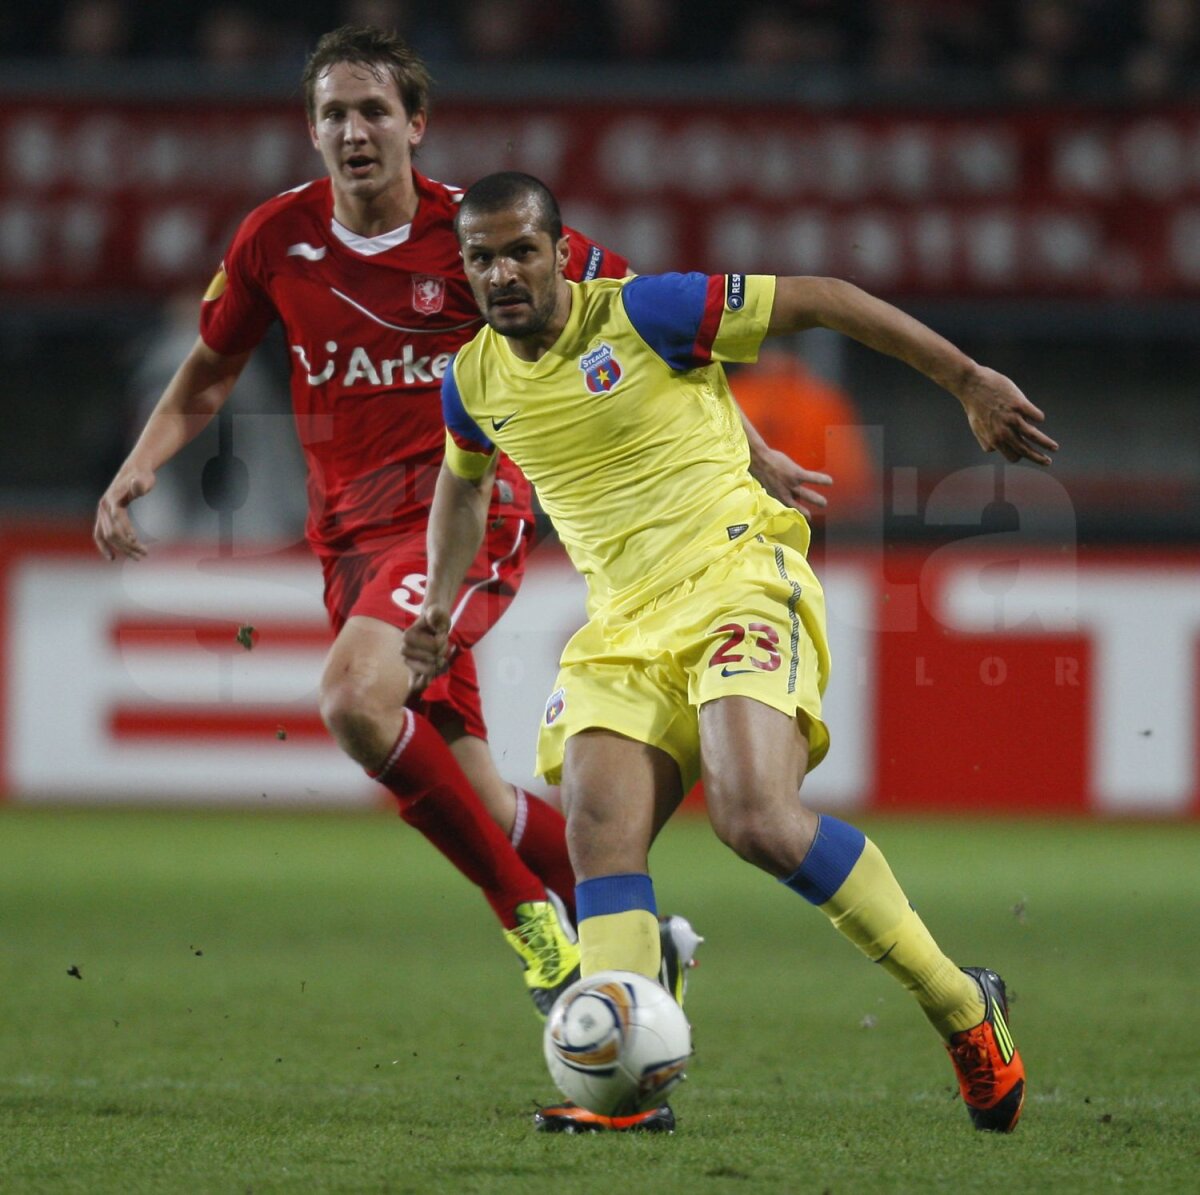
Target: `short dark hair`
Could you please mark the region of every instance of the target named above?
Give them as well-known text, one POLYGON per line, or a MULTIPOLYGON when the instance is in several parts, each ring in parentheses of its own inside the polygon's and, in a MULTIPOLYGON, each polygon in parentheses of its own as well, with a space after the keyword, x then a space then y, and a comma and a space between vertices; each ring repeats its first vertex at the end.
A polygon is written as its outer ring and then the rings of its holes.
POLYGON ((340 63, 349 63, 366 67, 378 76, 385 72, 393 79, 407 114, 410 118, 419 112, 428 112, 431 77, 422 59, 395 33, 372 27, 345 25, 323 35, 306 62, 302 76, 306 110, 310 119, 315 119, 315 90, 317 82, 329 69, 340 63))
POLYGON ((526 199, 533 199, 539 211, 540 228, 548 232, 553 243, 557 244, 563 233, 562 218, 557 200, 547 186, 538 179, 522 172, 504 171, 484 176, 468 188, 461 201, 455 223, 457 233, 463 215, 469 212, 492 213, 509 210, 526 199))

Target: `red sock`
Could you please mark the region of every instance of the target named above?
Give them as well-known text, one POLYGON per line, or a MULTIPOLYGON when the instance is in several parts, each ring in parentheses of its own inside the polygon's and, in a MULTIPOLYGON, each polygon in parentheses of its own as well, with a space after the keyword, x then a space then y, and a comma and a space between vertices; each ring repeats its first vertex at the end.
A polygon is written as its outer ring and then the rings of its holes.
POLYGON ((560 812, 546 802, 514 785, 517 797, 517 811, 511 838, 519 856, 542 881, 546 888, 551 889, 561 898, 571 918, 575 921, 575 879, 565 839, 565 820, 560 812))
POLYGON ((544 885, 519 857, 512 844, 488 814, 444 740, 424 717, 406 709, 401 732, 384 765, 371 777, 386 786, 398 798, 400 817, 421 832, 467 878, 480 888, 505 928, 514 928, 517 904, 546 899, 544 885))

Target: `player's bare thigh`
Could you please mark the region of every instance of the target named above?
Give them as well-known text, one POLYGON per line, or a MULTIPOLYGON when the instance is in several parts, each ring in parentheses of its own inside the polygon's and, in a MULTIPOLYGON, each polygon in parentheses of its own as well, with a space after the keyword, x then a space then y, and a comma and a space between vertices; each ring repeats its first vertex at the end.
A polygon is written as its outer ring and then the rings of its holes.
POLYGON ((699 713, 702 771, 709 817, 716 834, 740 856, 780 878, 791 874, 800 866, 815 834, 818 817, 801 803, 798 793, 808 762, 808 743, 804 728, 796 718, 745 696, 729 696, 705 703, 699 713))
POLYGON ((562 799, 567 821, 567 837, 572 865, 578 881, 602 875, 648 871, 648 854, 652 841, 683 798, 677 763, 666 752, 608 730, 585 730, 571 736, 566 745, 563 772, 562 799))

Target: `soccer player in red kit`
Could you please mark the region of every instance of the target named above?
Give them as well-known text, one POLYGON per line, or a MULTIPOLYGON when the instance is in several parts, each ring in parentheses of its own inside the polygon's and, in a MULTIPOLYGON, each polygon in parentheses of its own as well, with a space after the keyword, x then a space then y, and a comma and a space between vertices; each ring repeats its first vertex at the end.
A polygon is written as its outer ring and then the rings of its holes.
MULTIPOLYGON (((309 132, 329 175, 269 200, 244 219, 201 306, 200 334, 99 504, 94 537, 105 556, 137 559, 146 554, 129 517, 128 504, 152 488, 156 474, 224 404, 253 349, 276 318, 282 323, 289 351, 292 402, 308 474, 307 538, 323 567, 327 610, 336 635, 320 683, 321 715, 340 748, 395 794, 403 819, 418 828, 486 897, 526 965, 525 978, 542 1012, 577 964, 577 950, 548 894, 572 901, 574 885, 558 811, 503 781, 489 756, 471 647, 509 605, 519 583, 533 526, 530 485, 506 462, 489 516, 490 536, 456 608, 457 659, 450 674, 416 695, 400 650, 403 629, 415 616, 423 594, 426 520, 443 448, 439 393, 448 358, 481 324, 464 276, 452 224, 460 191, 424 177, 413 168, 412 155, 425 134, 429 76, 420 59, 398 38, 378 30, 342 28, 322 38, 304 70, 309 132)), ((572 271, 581 278, 626 273, 625 260, 574 233, 572 271)))
MULTIPOLYGON (((425 66, 400 39, 380 30, 345 27, 323 36, 305 67, 304 88, 310 134, 329 174, 268 201, 246 217, 204 299, 199 336, 98 505, 94 535, 103 555, 137 560, 146 554, 129 517, 128 505, 153 487, 156 474, 224 404, 250 354, 275 318, 283 325, 289 351, 293 408, 308 470, 309 515, 306 535, 324 570, 326 606, 336 635, 321 678, 319 708, 338 746, 395 795, 403 819, 418 829, 482 890, 525 964, 525 983, 543 1013, 578 965, 578 951, 551 894, 573 901, 574 885, 559 812, 501 779, 488 752, 471 647, 508 606, 519 583, 533 525, 529 484, 509 462, 502 463, 488 519, 489 535, 455 607, 453 667, 418 694, 401 654, 404 628, 414 620, 424 594, 426 522, 443 450, 439 387, 449 359, 483 323, 464 276, 452 222, 461 192, 417 173, 411 157, 425 134, 429 79, 425 66)), ((569 276, 578 280, 626 274, 625 259, 572 232, 569 276)), ((759 467, 804 498, 803 481, 821 481, 759 442, 759 467)))

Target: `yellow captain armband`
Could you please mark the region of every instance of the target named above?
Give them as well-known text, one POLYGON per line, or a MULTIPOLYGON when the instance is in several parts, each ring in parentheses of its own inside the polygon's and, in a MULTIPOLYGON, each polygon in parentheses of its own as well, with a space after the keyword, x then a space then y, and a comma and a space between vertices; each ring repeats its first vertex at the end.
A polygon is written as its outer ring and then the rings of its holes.
POLYGON ((499 451, 494 448, 489 452, 479 448, 467 448, 447 429, 445 440, 445 463, 452 473, 465 480, 478 481, 484 476, 499 451))

